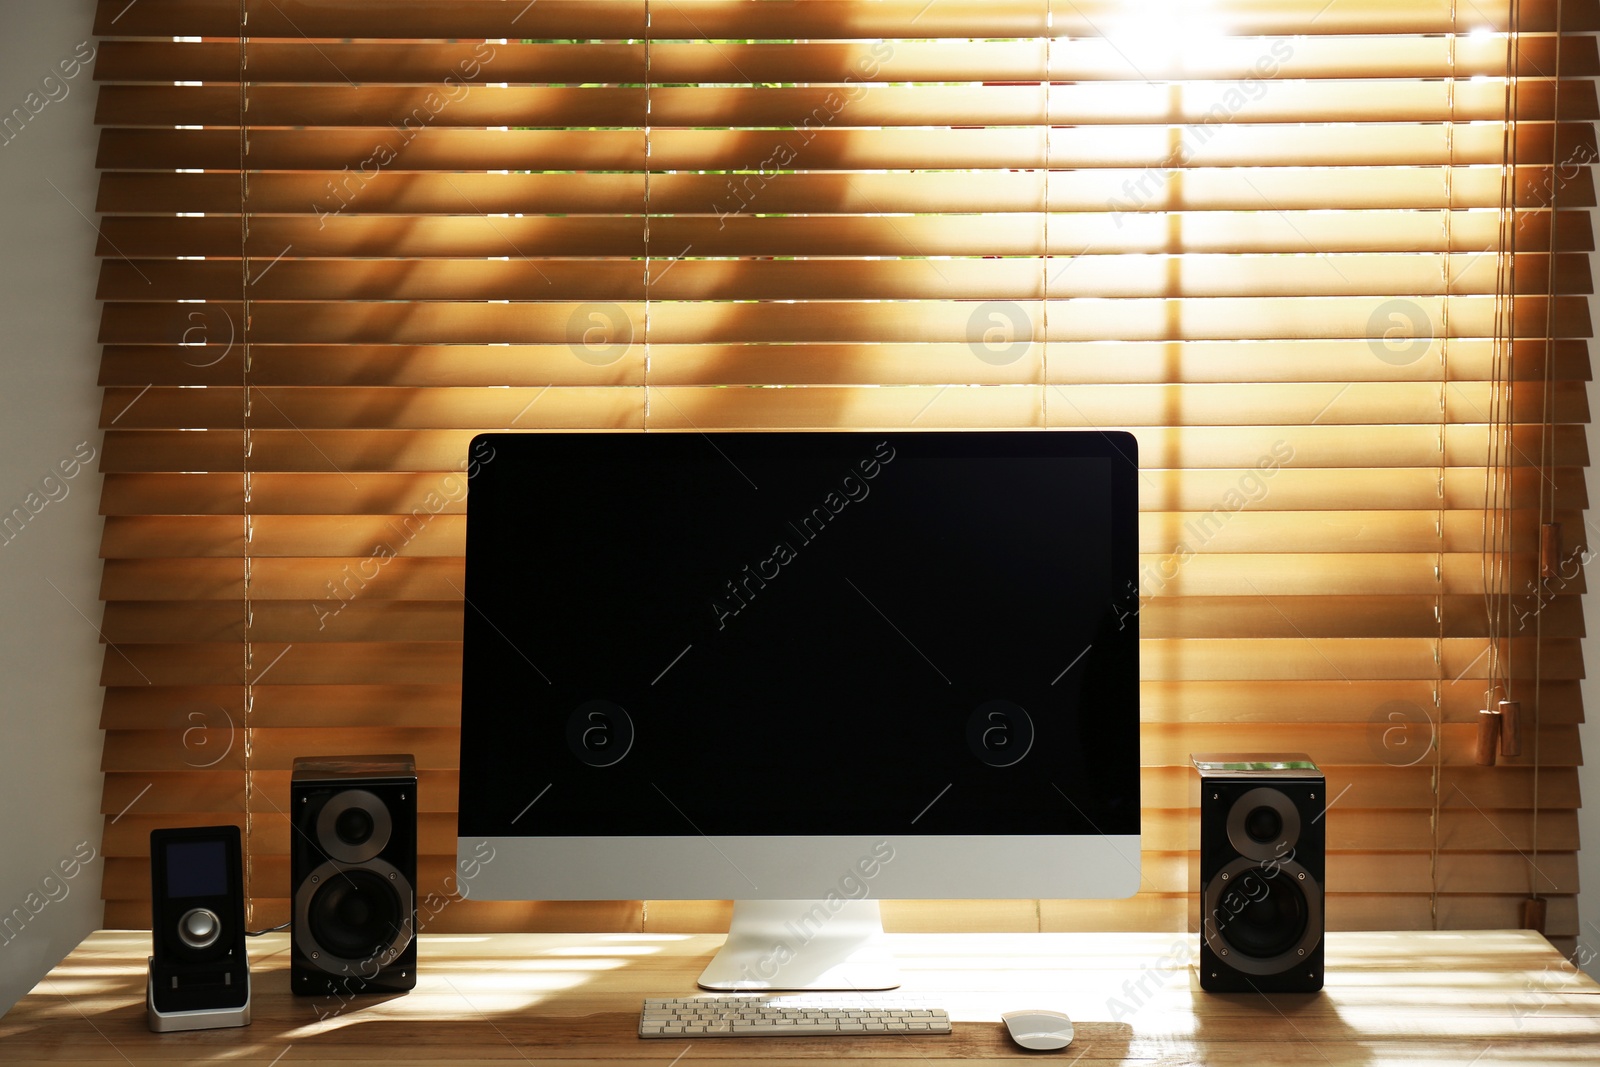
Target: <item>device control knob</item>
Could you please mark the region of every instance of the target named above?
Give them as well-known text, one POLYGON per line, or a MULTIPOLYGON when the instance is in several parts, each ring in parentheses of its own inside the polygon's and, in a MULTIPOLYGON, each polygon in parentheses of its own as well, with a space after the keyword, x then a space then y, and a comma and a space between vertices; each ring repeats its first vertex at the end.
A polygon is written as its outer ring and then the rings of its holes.
POLYGON ((204 908, 192 908, 179 919, 178 930, 179 938, 187 946, 194 949, 205 949, 217 941, 221 932, 220 918, 211 910, 204 908))

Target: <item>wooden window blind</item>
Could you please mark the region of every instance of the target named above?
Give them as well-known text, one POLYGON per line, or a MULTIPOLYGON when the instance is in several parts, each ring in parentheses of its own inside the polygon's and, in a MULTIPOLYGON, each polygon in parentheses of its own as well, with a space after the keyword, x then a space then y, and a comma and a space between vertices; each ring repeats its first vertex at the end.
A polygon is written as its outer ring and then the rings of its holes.
MULTIPOLYGON (((1306 750, 1329 772, 1329 925, 1346 928, 1514 927, 1530 890, 1550 899, 1548 933, 1570 948, 1576 917, 1577 785, 1588 316, 1597 59, 1595 0, 1214 0, 537 0, 102 1, 96 14, 102 275, 106 924, 146 923, 150 828, 229 820, 245 827, 253 925, 287 919, 288 768, 299 754, 412 751, 421 767, 421 894, 448 897, 454 845, 467 442, 484 429, 1125 427, 1141 441, 1145 889, 1128 902, 897 902, 887 913, 899 928, 1183 928, 1190 751, 1306 750), (1523 755, 1477 766, 1473 734, 1497 676, 1525 708, 1523 755), (1540 525, 1562 524, 1551 577, 1539 578, 1540 525)), ((423 912, 426 928, 705 929, 726 921, 722 903, 525 904, 463 901, 423 912)))

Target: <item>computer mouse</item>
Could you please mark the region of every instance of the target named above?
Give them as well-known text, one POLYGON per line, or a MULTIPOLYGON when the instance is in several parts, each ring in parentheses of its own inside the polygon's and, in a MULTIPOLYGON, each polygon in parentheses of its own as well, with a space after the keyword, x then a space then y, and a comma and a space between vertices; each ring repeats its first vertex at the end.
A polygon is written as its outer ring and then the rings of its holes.
POLYGON ((1074 1028, 1068 1016, 1061 1012, 1046 1010, 1019 1010, 1005 1013, 1001 1017, 1013 1041, 1021 1047, 1032 1050, 1053 1050, 1063 1048, 1073 1040, 1074 1028))

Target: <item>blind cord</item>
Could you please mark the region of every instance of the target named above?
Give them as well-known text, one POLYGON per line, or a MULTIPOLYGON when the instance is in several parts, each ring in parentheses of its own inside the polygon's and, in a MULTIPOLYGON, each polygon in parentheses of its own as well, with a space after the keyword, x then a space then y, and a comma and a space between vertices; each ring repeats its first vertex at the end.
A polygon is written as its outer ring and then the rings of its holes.
MULTIPOLYGON (((1538 515, 1541 523, 1556 520, 1555 463, 1554 365, 1557 353, 1555 322, 1557 251, 1557 199, 1559 195, 1560 105, 1563 17, 1563 0, 1557 0, 1555 16, 1555 51, 1552 105, 1551 189, 1549 207, 1546 323, 1544 333, 1546 348, 1541 394, 1541 441, 1538 515)), ((1534 697, 1532 706, 1533 764, 1530 859, 1528 876, 1530 898, 1540 900, 1537 881, 1539 852, 1541 700, 1544 598, 1542 587, 1536 599, 1535 636, 1534 697)), ((1537 579, 1542 586, 1544 579, 1541 568, 1537 579)), ((1541 529, 1539 543, 1544 544, 1541 529)))
POLYGON ((651 396, 650 392, 651 346, 651 234, 650 230, 651 204, 652 100, 651 96, 652 70, 652 28, 650 0, 644 0, 644 111, 643 238, 643 333, 644 358, 643 377, 644 393, 643 416, 644 429, 650 429, 651 396))
MULTIPOLYGON (((1440 341, 1437 449, 1439 466, 1436 484, 1436 551, 1434 569, 1436 588, 1436 624, 1434 706, 1430 722, 1433 763, 1430 776, 1429 916, 1431 929, 1438 929, 1439 864, 1442 773, 1443 692, 1445 669, 1443 653, 1446 629, 1445 605, 1442 574, 1445 542, 1449 368, 1449 255, 1453 247, 1453 166, 1444 167, 1445 205, 1443 215, 1445 259, 1443 270, 1446 298, 1442 301, 1440 341)), ((1454 96, 1458 38, 1453 32, 1448 39, 1449 76, 1446 81, 1448 120, 1444 127, 1447 161, 1454 157, 1454 96)), ((1454 23, 1454 7, 1452 3, 1452 27, 1454 23)))
POLYGON ((1040 363, 1041 389, 1041 417, 1044 427, 1049 428, 1048 399, 1051 382, 1048 363, 1050 339, 1050 314, 1049 293, 1051 266, 1051 205, 1050 201, 1051 149, 1053 126, 1052 98, 1054 41, 1052 4, 1046 0, 1045 5, 1044 154, 1043 191, 1043 261, 1041 329, 1043 333, 1040 363))
POLYGON ((1509 396, 1513 381, 1517 239, 1515 222, 1519 95, 1520 0, 1512 0, 1505 56, 1505 78, 1499 225, 1493 361, 1491 370, 1490 455, 1486 478, 1485 523, 1486 529, 1485 590, 1491 646, 1491 677, 1485 708, 1497 711, 1497 689, 1503 688, 1505 700, 1513 697, 1508 657, 1509 636, 1506 615, 1510 594, 1508 556, 1514 549, 1510 520, 1513 499, 1514 447, 1514 417, 1509 396))
POLYGON ((241 301, 242 454, 241 469, 243 560, 243 676, 244 685, 242 714, 244 791, 244 893, 248 923, 254 920, 253 864, 252 835, 253 823, 251 770, 253 711, 253 658, 252 551, 251 410, 251 362, 250 333, 251 317, 249 252, 249 181, 247 163, 249 148, 248 105, 248 0, 240 0, 239 75, 239 158, 241 301))

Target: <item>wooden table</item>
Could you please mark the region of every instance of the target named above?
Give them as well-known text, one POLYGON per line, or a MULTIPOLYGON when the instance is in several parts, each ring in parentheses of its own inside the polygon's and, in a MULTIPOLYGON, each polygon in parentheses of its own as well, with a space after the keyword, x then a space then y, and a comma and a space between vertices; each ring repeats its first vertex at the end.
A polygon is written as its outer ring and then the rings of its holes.
POLYGON ((704 935, 429 935, 421 943, 418 987, 409 994, 350 1001, 295 997, 288 992, 288 935, 271 935, 251 941, 254 1022, 244 1029, 158 1035, 146 1029, 142 998, 149 933, 102 931, 91 935, 0 1021, 0 1063, 136 1064, 179 1063, 376 1065, 381 1064, 566 1063, 829 1062, 914 1064, 941 1059, 987 1062, 1056 1056, 1060 1064, 1404 1065, 1408 1066, 1600 1064, 1600 986, 1569 966, 1540 936, 1523 931, 1328 934, 1327 989, 1317 995, 1212 995, 1201 992, 1188 961, 1192 938, 1173 934, 893 934, 909 991, 936 996, 951 1011, 954 1033, 948 1037, 845 1037, 640 1040, 634 1035, 643 997, 694 993, 694 977, 722 939, 704 935), (1060 1053, 1028 1053, 1008 1043, 997 1020, 1001 1010, 1049 1006, 1069 1012, 1078 1028, 1074 1043, 1060 1053))

